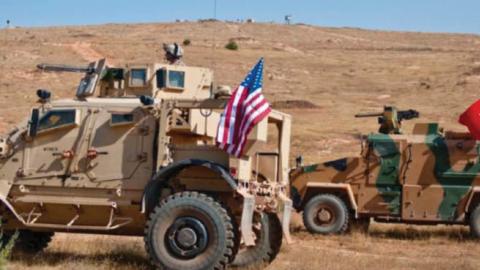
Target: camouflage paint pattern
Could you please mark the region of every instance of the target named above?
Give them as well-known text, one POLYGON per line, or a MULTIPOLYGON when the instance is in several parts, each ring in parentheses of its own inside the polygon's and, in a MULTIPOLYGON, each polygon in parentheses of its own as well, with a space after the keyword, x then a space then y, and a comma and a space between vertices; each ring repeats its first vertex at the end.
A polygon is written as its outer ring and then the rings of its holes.
POLYGON ((344 191, 335 189, 335 184, 347 184, 353 193, 358 217, 376 217, 384 221, 389 220, 401 221, 407 223, 465 223, 474 192, 472 187, 480 185, 480 165, 478 161, 477 142, 466 133, 439 132, 438 124, 416 124, 412 134, 372 134, 366 137, 363 150, 360 156, 348 158, 297 168, 291 172, 292 193, 297 210, 301 210, 310 198, 321 193, 340 193, 344 191))
POLYGON ((399 181, 400 153, 395 141, 388 135, 382 134, 376 134, 368 136, 368 140, 381 159, 380 166, 380 170, 375 181, 378 192, 383 199, 384 202, 388 204, 388 209, 390 214, 397 215, 400 213, 400 203, 401 187, 399 181))
MULTIPOLYGON (((440 219, 445 220, 453 220, 457 215, 457 207, 462 198, 466 196, 471 187, 473 181, 480 171, 480 164, 476 163, 467 163, 463 169, 457 171, 452 168, 449 150, 444 137, 432 132, 426 136, 426 143, 435 157, 435 164, 434 168, 436 177, 443 189, 444 197, 438 209, 440 219)), ((429 125, 430 130, 435 129, 434 125, 429 125)))

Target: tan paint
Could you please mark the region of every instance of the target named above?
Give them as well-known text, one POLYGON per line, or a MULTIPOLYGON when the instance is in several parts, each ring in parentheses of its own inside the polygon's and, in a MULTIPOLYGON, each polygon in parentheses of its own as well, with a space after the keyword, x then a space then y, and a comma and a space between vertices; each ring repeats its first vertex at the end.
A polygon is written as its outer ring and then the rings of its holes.
POLYGON ((290 218, 291 202, 288 198, 288 183, 291 119, 289 115, 273 110, 269 117, 256 126, 248 138, 245 156, 238 158, 232 157, 215 147, 215 137, 220 114, 229 99, 213 98, 217 90, 213 86, 213 72, 205 68, 160 64, 128 64, 121 66, 123 79, 105 76, 110 70, 105 65, 105 60, 89 64, 94 72, 85 76, 76 98, 55 101, 41 105, 41 118, 50 112, 61 115, 61 110, 72 110, 76 111, 74 120, 59 118, 69 123, 58 127, 54 126, 55 118, 49 119, 50 127, 30 139, 27 125, 13 136, 8 137, 9 143, 0 140, 0 180, 0 197, 14 218, 3 228, 42 228, 42 230, 79 231, 136 235, 143 235, 147 213, 144 192, 154 173, 165 167, 187 159, 199 159, 213 162, 235 172, 233 176, 246 184, 234 190, 219 175, 203 168, 189 167, 170 179, 170 186, 174 190, 164 189, 156 196, 163 198, 176 191, 189 190, 198 190, 217 194, 241 220, 243 240, 249 245, 254 245, 252 225, 253 212, 269 211, 278 214, 283 223, 286 240, 290 241, 288 226, 290 218), (280 136, 273 142, 268 141, 269 124, 274 124, 280 136), (143 106, 138 99, 141 94, 156 98, 152 106, 143 106), (170 73, 176 81, 166 79, 158 84, 160 76, 170 79, 170 73), (266 176, 266 181, 252 176, 258 174, 266 176), (183 86, 178 83, 179 74, 183 74, 183 86), (139 74, 145 74, 145 81, 139 80, 139 74))

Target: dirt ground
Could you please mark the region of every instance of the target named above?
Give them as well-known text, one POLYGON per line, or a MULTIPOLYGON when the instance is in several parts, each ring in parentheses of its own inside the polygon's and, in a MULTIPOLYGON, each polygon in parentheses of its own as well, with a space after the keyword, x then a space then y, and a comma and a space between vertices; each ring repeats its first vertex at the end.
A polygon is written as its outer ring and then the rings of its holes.
MULTIPOLYGON (((357 135, 377 130, 376 118, 357 120, 352 116, 358 112, 380 111, 383 105, 392 104, 404 109, 418 109, 422 119, 404 123, 407 132, 414 122, 438 121, 445 129, 466 130, 456 122, 459 114, 478 97, 480 82, 480 36, 470 35, 370 31, 351 28, 324 28, 305 25, 241 24, 213 22, 194 23, 113 25, 45 28, 0 29, 0 132, 5 132, 25 117, 36 100, 35 93, 37 88, 52 89, 55 98, 72 97, 81 74, 47 73, 36 70, 35 65, 41 63, 84 65, 100 57, 107 57, 110 65, 126 62, 146 63, 163 59, 162 42, 181 42, 188 38, 193 43, 185 49, 185 62, 192 65, 214 68, 217 84, 237 85, 260 56, 266 59, 264 89, 267 99, 277 108, 293 115, 292 159, 297 155, 303 154, 307 163, 318 162, 358 153, 360 149, 357 135), (239 45, 239 51, 224 50, 224 45, 233 38, 239 45)), ((295 244, 283 247, 278 259, 267 269, 480 269, 479 245, 469 237, 466 229, 455 227, 423 227, 374 224, 368 235, 357 233, 345 236, 325 237, 311 236, 301 230, 294 234, 295 244)), ((59 234, 44 254, 35 258, 14 258, 10 269, 92 269, 148 269, 141 238, 73 235, 59 234)))
MULTIPOLYGON (((467 229, 461 226, 449 227, 443 226, 431 227, 373 224, 368 234, 357 232, 342 236, 313 236, 302 229, 294 233, 294 243, 290 245, 284 245, 277 259, 266 270, 288 270, 292 269, 305 270, 321 269, 336 270, 364 269, 381 270, 387 269, 400 270, 432 269, 439 270, 461 269, 472 270, 480 269, 480 259, 478 255, 480 248, 479 242, 471 238, 467 229)), ((8 269, 16 270, 31 269, 39 270, 70 269, 82 270, 93 269, 113 269, 117 270, 151 269, 143 245, 143 237, 100 236, 67 234, 58 234, 44 253, 35 257, 17 256, 12 259, 8 269)), ((256 270, 263 269, 263 267, 250 268, 256 270)))

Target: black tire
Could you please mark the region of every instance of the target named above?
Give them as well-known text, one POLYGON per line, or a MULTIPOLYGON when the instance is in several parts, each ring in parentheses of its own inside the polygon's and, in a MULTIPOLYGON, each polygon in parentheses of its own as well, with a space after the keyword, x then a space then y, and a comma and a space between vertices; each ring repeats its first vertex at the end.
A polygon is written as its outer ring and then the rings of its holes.
POLYGON ((339 234, 347 232, 349 221, 349 212, 344 202, 337 196, 329 194, 320 194, 310 199, 304 207, 303 216, 304 225, 309 232, 317 234, 339 234))
POLYGON ((473 236, 477 238, 480 238, 480 203, 479 206, 478 204, 470 215, 469 222, 470 227, 470 231, 473 236))
MULTIPOLYGON (((25 254, 34 255, 39 253, 43 251, 48 245, 51 241, 54 235, 54 232, 39 232, 28 230, 19 230, 18 235, 13 248, 13 252, 20 252, 25 254)), ((9 231, 3 233, 1 241, 3 247, 10 241, 12 237, 16 233, 9 231)))
POLYGON ((235 229, 227 210, 211 197, 197 192, 182 192, 171 195, 163 201, 152 211, 146 224, 144 240, 147 252, 152 263, 157 269, 182 269, 202 270, 213 269, 217 270, 226 268, 227 264, 233 260, 235 247, 235 229))
POLYGON ((282 244, 283 234, 280 221, 276 215, 271 213, 264 213, 255 216, 254 225, 259 225, 257 230, 255 232, 257 237, 255 246, 250 247, 241 246, 239 251, 232 265, 235 267, 247 267, 255 265, 266 265, 271 263, 275 258, 279 252, 282 244))

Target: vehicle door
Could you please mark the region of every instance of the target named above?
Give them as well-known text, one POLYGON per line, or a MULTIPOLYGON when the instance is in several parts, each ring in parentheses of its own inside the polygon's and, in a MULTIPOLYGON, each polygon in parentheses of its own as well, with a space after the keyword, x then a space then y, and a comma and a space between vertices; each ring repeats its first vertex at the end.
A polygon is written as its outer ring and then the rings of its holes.
POLYGON ((114 108, 110 109, 98 108, 95 115, 95 122, 85 138, 85 144, 81 151, 81 157, 78 161, 79 172, 72 177, 72 182, 80 180, 83 187, 117 189, 134 189, 143 190, 146 182, 150 180, 153 172, 154 152, 154 141, 156 125, 155 118, 140 108, 129 107, 131 108, 114 108))
POLYGON ((359 193, 359 206, 360 212, 369 213, 373 215, 390 215, 395 216, 400 214, 401 192, 401 188, 400 175, 405 163, 402 154, 405 150, 405 144, 403 140, 391 138, 395 135, 375 134, 368 136, 369 148, 367 156, 368 168, 367 180, 359 193))
POLYGON ((43 113, 38 109, 34 109, 32 113, 32 119, 30 125, 30 135, 25 144, 24 150, 23 165, 18 173, 19 181, 27 182, 31 185, 37 182, 31 182, 41 180, 42 185, 60 185, 64 179, 72 159, 75 153, 75 149, 80 139, 82 131, 82 109, 70 108, 53 108, 43 113))

